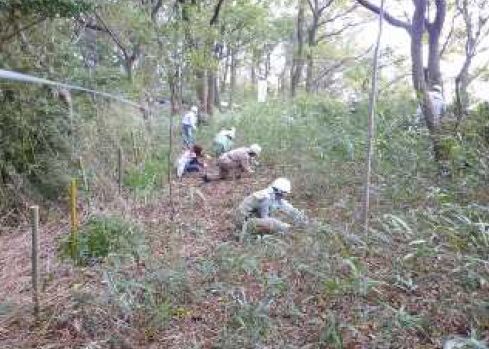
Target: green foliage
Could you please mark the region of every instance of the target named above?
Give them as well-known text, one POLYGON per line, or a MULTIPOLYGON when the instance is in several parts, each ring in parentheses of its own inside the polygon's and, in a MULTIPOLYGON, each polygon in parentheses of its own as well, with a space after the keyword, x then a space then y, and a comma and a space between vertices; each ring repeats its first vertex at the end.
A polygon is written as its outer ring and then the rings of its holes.
POLYGON ((39 89, 35 87, 20 87, 16 85, 10 85, 2 91, 3 107, 0 112, 0 182, 12 188, 14 192, 6 193, 0 193, 0 209, 5 208, 1 205, 8 203, 7 197, 13 198, 13 204, 18 194, 24 194, 53 199, 58 197, 67 186, 69 175, 66 170, 69 164, 70 146, 70 121, 64 108, 54 101, 48 91, 39 89))
POLYGON ((23 15, 36 14, 52 18, 55 17, 72 17, 91 8, 91 3, 86 0, 0 0, 0 11, 18 11, 23 15))
POLYGON ((334 313, 329 313, 326 322, 321 332, 320 341, 319 341, 321 346, 325 346, 329 348, 336 349, 343 349, 344 347, 342 335, 340 329, 337 318, 334 313))
POLYGON ((168 162, 165 155, 158 158, 146 160, 140 168, 136 166, 129 169, 127 173, 124 177, 124 186, 139 192, 149 192, 161 186, 162 182, 166 181, 169 169, 168 168, 168 162))
POLYGON ((144 335, 150 341, 158 331, 162 329, 174 318, 185 315, 187 311, 185 306, 189 301, 191 294, 188 276, 184 268, 177 268, 171 269, 161 263, 149 264, 144 274, 134 275, 129 275, 123 270, 114 269, 105 273, 105 280, 108 287, 108 302, 115 304, 122 318, 129 319, 144 329, 144 335))
POLYGON ((89 219, 87 223, 82 226, 77 234, 70 234, 63 238, 60 243, 59 250, 62 257, 71 259, 78 265, 88 265, 95 262, 101 261, 105 258, 110 256, 124 258, 132 258, 137 261, 144 257, 147 252, 148 247, 144 236, 139 227, 118 217, 95 216, 89 219), (78 238, 74 240, 76 235, 78 238))
POLYGON ((243 348, 257 347, 265 338, 271 325, 271 320, 269 314, 269 304, 270 300, 265 299, 256 303, 237 303, 232 305, 230 312, 230 319, 221 333, 217 346, 217 348, 225 349, 229 349, 238 347, 243 348))

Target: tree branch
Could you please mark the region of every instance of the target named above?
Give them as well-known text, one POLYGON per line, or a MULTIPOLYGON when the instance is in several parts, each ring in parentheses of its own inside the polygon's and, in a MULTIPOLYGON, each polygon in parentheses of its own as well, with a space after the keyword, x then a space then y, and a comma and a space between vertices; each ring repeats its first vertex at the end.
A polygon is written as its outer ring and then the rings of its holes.
POLYGON ((452 20, 450 30, 446 38, 445 42, 444 42, 440 51, 440 57, 443 57, 447 49, 455 30, 455 22, 456 18, 460 15, 460 12, 457 12, 452 18, 452 20))
POLYGON ((218 20, 219 15, 221 7, 224 2, 224 0, 219 0, 218 3, 215 8, 214 11, 213 17, 211 19, 209 24, 211 25, 211 26, 216 24, 218 20))
POLYGON ((157 14, 162 5, 162 0, 158 0, 156 4, 155 4, 151 10, 151 18, 154 22, 157 14))
POLYGON ((334 16, 323 20, 318 23, 318 27, 320 27, 328 23, 330 23, 336 21, 336 20, 349 14, 355 10, 358 6, 359 5, 355 4, 345 11, 341 13, 339 13, 335 15, 334 16))
POLYGON ((315 11, 315 6, 313 5, 311 0, 307 0, 307 2, 310 8, 312 14, 313 13, 314 15, 315 11))
POLYGON ((94 13, 97 19, 102 25, 102 26, 109 35, 113 40, 122 52, 124 56, 126 59, 130 59, 130 57, 125 46, 124 46, 122 42, 116 34, 111 30, 100 16, 95 12, 94 13))
POLYGON ((350 28, 358 26, 367 23, 365 22, 360 22, 356 23, 350 23, 339 29, 335 31, 329 32, 322 35, 321 35, 316 39, 315 44, 317 44, 322 41, 326 39, 331 37, 340 35, 341 34, 346 30, 350 28))
POLYGON ((21 28, 17 27, 17 30, 10 34, 0 38, 0 43, 4 44, 3 43, 9 40, 15 36, 21 33, 21 32, 30 28, 41 23, 47 19, 45 18, 40 18, 35 21, 21 28))
MULTIPOLYGON (((390 24, 397 27, 403 28, 409 32, 411 31, 411 24, 408 23, 398 19, 393 16, 389 13, 384 10, 383 13, 384 19, 390 24)), ((366 0, 356 0, 358 3, 372 12, 377 13, 375 14, 380 14, 380 7, 371 3, 370 1, 366 0)))

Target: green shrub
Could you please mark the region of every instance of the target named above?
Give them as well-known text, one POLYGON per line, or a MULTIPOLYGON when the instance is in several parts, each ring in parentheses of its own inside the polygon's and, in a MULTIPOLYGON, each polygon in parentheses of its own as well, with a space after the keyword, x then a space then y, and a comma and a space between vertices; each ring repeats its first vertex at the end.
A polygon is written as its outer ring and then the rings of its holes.
POLYGON ((52 199, 57 198, 66 187, 69 180, 69 173, 65 170, 69 168, 70 152, 70 127, 68 113, 53 98, 48 91, 30 86, 21 88, 16 85, 7 86, 1 95, 2 105, 0 112, 0 185, 5 188, 10 187, 10 191, 0 190, 0 210, 9 208, 2 205, 18 206, 15 197, 25 195, 31 197, 52 199))
POLYGON ((130 168, 124 178, 124 185, 129 188, 139 191, 150 191, 160 186, 164 179, 165 180, 168 173, 168 164, 167 159, 163 157, 146 160, 142 168, 136 167, 130 168))
POLYGON ((78 265, 85 265, 99 261, 108 256, 113 255, 126 258, 131 257, 138 260, 146 254, 148 246, 143 234, 139 227, 118 217, 110 217, 98 216, 90 218, 88 222, 84 225, 76 235, 70 234, 62 239, 59 250, 63 258, 70 258, 78 265))

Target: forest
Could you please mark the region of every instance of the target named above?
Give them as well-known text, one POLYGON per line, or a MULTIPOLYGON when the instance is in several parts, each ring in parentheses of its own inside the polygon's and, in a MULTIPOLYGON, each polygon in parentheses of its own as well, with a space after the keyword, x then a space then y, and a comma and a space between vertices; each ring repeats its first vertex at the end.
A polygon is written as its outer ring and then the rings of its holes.
POLYGON ((309 349, 436 349, 489 348, 489 0, 0 0, 0 348, 54 348, 309 349))

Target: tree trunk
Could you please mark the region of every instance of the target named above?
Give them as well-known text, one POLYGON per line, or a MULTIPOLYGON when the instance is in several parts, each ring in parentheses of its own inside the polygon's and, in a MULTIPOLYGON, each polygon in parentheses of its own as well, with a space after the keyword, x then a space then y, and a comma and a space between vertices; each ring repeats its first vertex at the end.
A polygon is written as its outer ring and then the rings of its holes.
MULTIPOLYGON (((440 69, 440 49, 439 44, 440 36, 444 23, 446 15, 446 0, 435 0, 436 10, 436 15, 433 22, 427 24, 427 28, 429 36, 428 45, 429 43, 428 62, 428 78, 426 82, 429 86, 438 85, 442 85, 442 77, 440 69)), ((426 7, 427 5, 427 0, 416 0, 418 1, 426 7)))
POLYGON ((209 116, 212 116, 214 111, 215 93, 216 85, 215 87, 216 76, 215 72, 211 69, 207 71, 207 102, 206 109, 209 116))
POLYGON ((175 80, 174 79, 170 79, 169 81, 170 93, 171 113, 173 115, 175 115, 179 113, 180 107, 178 97, 178 87, 175 80))
POLYGON ((316 37, 318 18, 314 15, 313 21, 310 28, 308 32, 308 45, 307 60, 306 83, 306 90, 309 94, 312 91, 313 79, 314 62, 313 57, 313 52, 315 48, 316 44, 316 37))
POLYGON ((455 128, 457 130, 460 123, 464 116, 468 114, 469 100, 468 88, 469 82, 469 69, 471 62, 471 57, 467 57, 465 62, 461 70, 457 76, 455 80, 455 92, 456 96, 455 105, 455 111, 457 120, 455 128))
POLYGON ((426 82, 428 86, 438 85, 442 85, 442 79, 440 69, 440 51, 439 46, 440 30, 433 29, 429 31, 429 37, 428 68, 428 76, 426 82))
POLYGON ((230 76, 230 81, 229 102, 229 108, 232 108, 233 100, 235 92, 236 84, 236 77, 237 61, 235 51, 233 48, 231 55, 230 76))
POLYGON ((268 79, 271 69, 271 53, 269 50, 266 55, 265 70, 265 79, 268 79))
POLYGON ((220 89, 222 94, 223 93, 226 92, 227 81, 229 68, 230 68, 230 63, 231 55, 229 51, 226 57, 224 65, 224 70, 222 76, 220 89))
POLYGON ((214 105, 218 107, 220 109, 221 102, 219 84, 219 79, 217 75, 214 78, 214 105))
POLYGON ((200 70, 195 73, 195 74, 197 82, 196 86, 196 90, 199 101, 199 103, 200 111, 206 113, 207 111, 207 81, 205 71, 200 70))
POLYGON ((433 150, 435 158, 439 162, 442 158, 439 130, 435 120, 432 104, 427 92, 427 88, 425 80, 423 65, 423 60, 422 39, 425 27, 426 0, 415 0, 419 4, 415 9, 413 16, 411 34, 411 50, 413 83, 419 103, 420 103, 433 146, 433 150))
POLYGON ((292 68, 291 73, 291 96, 295 98, 297 89, 302 73, 304 61, 304 54, 303 50, 304 42, 304 16, 305 0, 299 0, 299 5, 297 19, 297 50, 294 56, 292 68))

